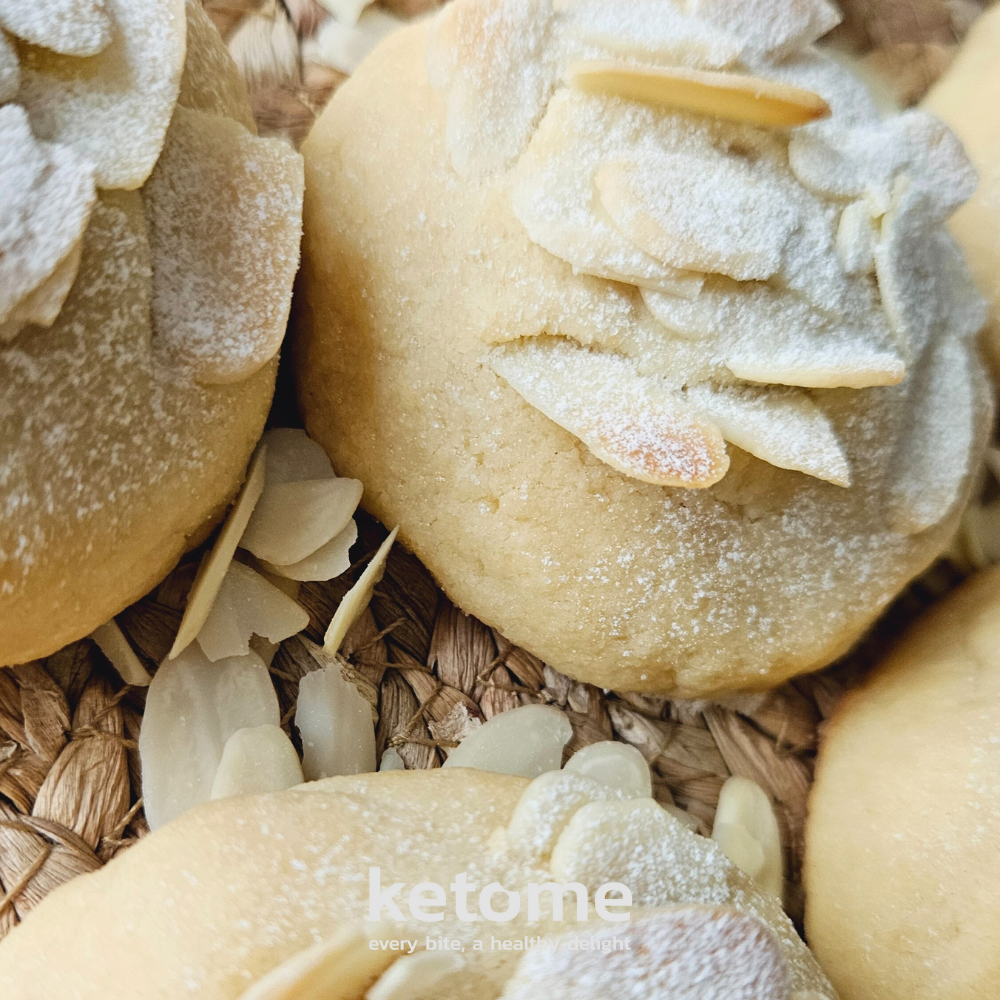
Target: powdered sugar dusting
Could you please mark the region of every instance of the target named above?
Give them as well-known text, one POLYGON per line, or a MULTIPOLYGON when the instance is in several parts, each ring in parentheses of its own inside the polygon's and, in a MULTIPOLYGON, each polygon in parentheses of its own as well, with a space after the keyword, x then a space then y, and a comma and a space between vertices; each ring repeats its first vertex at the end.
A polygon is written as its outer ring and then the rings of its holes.
POLYGON ((28 0, 0 0, 0 25, 26 41, 66 55, 89 56, 96 54, 108 45, 112 37, 113 23, 102 0, 45 0, 39 3, 28 0))

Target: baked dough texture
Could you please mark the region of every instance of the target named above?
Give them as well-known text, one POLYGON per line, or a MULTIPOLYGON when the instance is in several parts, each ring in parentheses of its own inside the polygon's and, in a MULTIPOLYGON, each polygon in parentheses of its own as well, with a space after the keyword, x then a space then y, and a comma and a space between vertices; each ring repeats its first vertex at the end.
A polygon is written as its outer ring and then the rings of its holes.
MULTIPOLYGON (((789 132, 667 110, 567 84, 566 60, 535 29, 580 11, 588 46, 603 38, 600 6, 581 0, 554 16, 540 0, 458 0, 432 23, 410 27, 384 42, 334 97, 303 147, 307 173, 303 265, 295 324, 294 360, 307 429, 330 453, 337 471, 365 482, 365 505, 417 553, 455 602, 570 676, 606 687, 697 696, 771 686, 843 654, 900 589, 935 558, 953 532, 985 440, 989 393, 972 343, 985 311, 943 221, 974 183, 959 145, 939 123, 918 111, 883 123, 860 82, 813 47, 820 3, 775 4, 752 25, 775 33, 755 40, 772 56, 740 50, 702 24, 701 65, 727 81, 749 69, 797 90, 783 107, 797 111, 821 94, 833 108, 832 118, 789 132), (657 178, 677 178, 678 198, 659 204, 657 178)), ((607 43, 630 50, 624 6, 607 43)))
POLYGON ((1000 895, 996 892, 1000 869, 1000 569, 981 573, 916 624, 862 687, 850 694, 828 727, 820 751, 816 781, 811 794, 804 872, 807 938, 843 1000, 984 1000, 1000 995, 1000 895))
MULTIPOLYGON (((45 656, 92 631, 149 590, 188 548, 202 540, 235 493, 266 418, 298 260, 302 182, 301 159, 283 144, 258 138, 237 69, 198 0, 110 0, 105 4, 68 6, 53 45, 82 30, 71 18, 98 15, 114 27, 103 36, 94 27, 92 43, 104 49, 86 61, 13 39, 21 86, 0 109, 0 128, 20 139, 0 152, 8 209, 3 222, 19 241, 0 249, 0 606, 0 666, 45 656), (71 201, 66 183, 32 203, 39 149, 85 192, 71 201), (57 194, 80 211, 76 231, 57 245, 45 206, 57 194)), ((48 26, 41 10, 32 27, 48 26)))
MULTIPOLYGON (((648 910, 683 903, 751 916, 764 933, 760 951, 774 951, 781 970, 781 989, 716 994, 711 984, 679 995, 706 998, 739 996, 773 1000, 834 1000, 833 992, 776 899, 758 894, 713 841, 693 834, 652 800, 588 801, 579 775, 547 774, 535 781, 463 768, 394 772, 327 779, 278 794, 225 798, 193 810, 149 836, 96 874, 77 878, 53 893, 0 943, 0 991, 6 1000, 93 1000, 126 995, 137 1000, 186 996, 196 1000, 233 1000, 243 997, 299 996, 263 991, 262 978, 293 967, 304 951, 338 939, 356 927, 367 940, 446 938, 463 942, 457 974, 403 994, 414 1000, 494 1000, 510 980, 525 952, 490 948, 491 937, 513 940, 575 930, 629 933, 628 923, 603 924, 591 909, 587 924, 578 924, 571 892, 562 922, 553 919, 548 893, 536 922, 527 922, 526 906, 509 922, 460 922, 449 886, 464 871, 475 888, 468 905, 476 913, 478 892, 492 882, 523 894, 528 883, 581 881, 593 902, 595 890, 608 881, 623 881, 632 890, 634 919, 648 910), (418 882, 437 883, 448 895, 441 922, 417 922, 405 907, 408 895, 418 882), (386 917, 368 924, 370 867, 379 867, 381 889, 405 883, 395 897, 406 919, 402 924, 386 917), (523 797, 533 794, 532 823, 517 836, 510 821, 523 797)), ((627 964, 650 972, 661 965, 633 952, 627 964)), ((332 993, 343 1000, 360 1000, 371 980, 354 993, 332 993)), ((679 955, 680 966, 697 969, 696 956, 679 955)), ((534 981, 547 970, 535 953, 534 981)), ((498 912, 506 906, 502 894, 492 902, 498 912)), ((648 995, 633 984, 630 996, 648 995)))

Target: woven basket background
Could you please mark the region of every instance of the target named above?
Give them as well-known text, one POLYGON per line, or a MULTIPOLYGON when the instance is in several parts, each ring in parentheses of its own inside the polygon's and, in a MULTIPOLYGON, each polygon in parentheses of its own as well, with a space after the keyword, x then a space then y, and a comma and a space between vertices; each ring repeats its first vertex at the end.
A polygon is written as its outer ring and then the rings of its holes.
MULTIPOLYGON (((851 655, 821 673, 803 677, 765 694, 733 698, 721 703, 688 702, 648 695, 608 692, 566 678, 450 603, 418 560, 397 545, 369 610, 351 631, 341 651, 354 679, 378 711, 377 752, 395 745, 410 768, 438 766, 473 718, 483 720, 521 704, 546 703, 565 711, 575 731, 568 752, 597 741, 616 738, 639 748, 651 765, 656 797, 686 809, 709 834, 721 785, 730 774, 750 777, 764 787, 776 803, 786 856, 786 907, 800 921, 803 903, 800 879, 804 823, 818 737, 844 691, 878 660, 903 627, 962 579, 963 569, 944 559, 907 590, 851 655)), ((93 642, 84 639, 43 660, 0 671, 0 937, 9 931, 51 890, 78 874, 95 870, 146 834, 137 746, 146 689, 125 686, 93 642)), ((299 142, 345 75, 308 57, 308 43, 328 13, 313 0, 204 0, 247 80, 261 133, 299 142)), ((964 31, 982 8, 973 0, 850 0, 835 38, 887 77, 902 104, 913 104, 947 66, 964 31)), ((165 581, 116 619, 145 665, 153 673, 172 643, 203 548, 190 553, 165 581)), ((335 582, 303 585, 298 598, 311 616, 305 636, 320 643, 337 603, 386 533, 380 525, 362 514, 357 566, 335 582)), ((271 666, 287 732, 297 741, 291 722, 300 677, 317 666, 295 636, 283 643, 271 666)), ((271 422, 275 426, 300 426, 287 371, 282 369, 271 422)), ((438 5, 436 0, 381 0, 381 5, 402 17, 417 16, 438 5)))

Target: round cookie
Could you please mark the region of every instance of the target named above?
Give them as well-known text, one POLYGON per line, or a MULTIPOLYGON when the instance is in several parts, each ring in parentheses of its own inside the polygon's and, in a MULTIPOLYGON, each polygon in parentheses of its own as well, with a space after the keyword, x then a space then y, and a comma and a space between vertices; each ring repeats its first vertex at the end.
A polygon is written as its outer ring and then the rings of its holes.
MULTIPOLYGON (((277 794, 223 799, 197 808, 152 834, 96 874, 78 878, 51 894, 0 945, 0 989, 7 1000, 85 1000, 112 995, 123 981, 134 999, 184 995, 196 1000, 322 996, 359 1000, 392 959, 426 961, 425 938, 458 940, 465 950, 451 952, 456 966, 404 995, 419 1000, 532 996, 531 986, 558 998, 608 995, 583 988, 608 971, 582 951, 570 952, 571 970, 541 949, 526 952, 523 939, 572 933, 640 939, 616 974, 632 996, 706 997, 706 977, 718 986, 738 977, 743 984, 724 993, 740 1000, 834 1000, 834 995, 776 899, 759 894, 713 842, 692 833, 649 798, 626 799, 581 774, 554 771, 533 781, 459 767, 432 771, 396 771, 322 780, 277 794), (553 913, 550 893, 542 893, 538 916, 528 919, 528 885, 581 882, 589 902, 586 924, 580 922, 573 891, 568 889, 562 921, 553 913), (625 882, 632 894, 631 924, 602 920, 596 892, 611 881, 625 882), (521 908, 509 921, 488 920, 478 895, 493 882, 522 896, 521 908), (369 941, 417 941, 417 955, 373 960, 369 941), (400 923, 383 903, 379 922, 370 920, 372 870, 405 919, 400 923), (416 920, 412 893, 419 882, 440 885, 448 898, 435 904, 429 884, 416 895, 426 914, 443 914, 441 921, 416 920), (452 886, 464 872, 470 889, 464 903, 477 920, 462 920, 452 886), (329 992, 305 990, 305 969, 328 974, 329 992), (669 991, 655 989, 657 974, 676 977, 669 991), (506 949, 492 947, 493 938, 520 944, 506 949), (519 811, 535 818, 528 826, 516 822, 519 811), (581 979, 571 991, 568 975, 574 972, 581 979), (651 923, 662 933, 646 939, 651 923), (358 973, 353 991, 344 984, 358 973)), ((510 905, 498 889, 489 903, 496 914, 510 905)))
MULTIPOLYGON (((308 432, 325 446, 339 473, 364 481, 366 507, 399 532, 455 602, 571 677, 608 687, 696 696, 767 686, 827 663, 846 650, 904 585, 939 553, 954 529, 985 439, 989 408, 986 385, 971 342, 984 310, 941 222, 951 209, 934 198, 964 198, 971 177, 955 141, 925 115, 880 123, 860 83, 810 48, 759 71, 819 90, 835 106, 833 119, 791 133, 694 118, 693 131, 774 166, 773 180, 825 219, 869 225, 852 194, 816 195, 788 173, 789 142, 794 140, 799 173, 819 172, 813 187, 857 183, 824 175, 839 139, 850 139, 864 169, 872 136, 888 134, 897 174, 871 186, 872 203, 897 206, 873 225, 886 306, 866 265, 846 276, 830 243, 808 275, 792 270, 768 284, 682 270, 653 257, 657 231, 644 215, 645 249, 609 247, 607 226, 566 236, 562 192, 581 190, 572 166, 610 129, 612 145, 591 165, 615 208, 635 208, 621 175, 600 168, 633 151, 628 142, 684 117, 616 98, 594 97, 557 81, 531 116, 517 103, 547 66, 532 28, 498 40, 513 47, 510 66, 479 65, 475 16, 502 10, 489 24, 545 25, 545 4, 508 0, 460 0, 435 22, 405 29, 383 43, 332 99, 303 148, 307 174, 303 264, 292 345, 308 432), (834 327, 805 344, 778 344, 783 326, 760 319, 768 303, 834 327), (859 334, 811 303, 841 287, 867 318, 859 334), (572 108, 592 100, 613 115, 594 124, 598 137, 567 148, 566 129, 590 127, 572 108), (703 340, 676 331, 706 322, 699 308, 722 310, 760 294, 703 340), (660 454, 676 460, 672 473, 722 477, 700 489, 661 484, 660 454), (639 411, 660 416, 602 437, 601 426, 628 416, 618 403, 639 398, 639 411), (733 372, 774 372, 779 365, 794 387, 752 384, 733 372), (864 359, 853 373, 828 351, 850 340, 864 359), (938 137, 944 175, 933 176, 923 131, 938 137), (683 429, 650 442, 675 403, 683 429), (733 404, 733 413, 700 419, 694 396, 707 406, 733 404), (468 54, 447 33, 469 18, 468 54), (623 107, 637 128, 623 138, 614 131, 623 107), (630 467, 629 442, 656 467, 630 467), (647 286, 607 280, 615 265, 647 286), (524 131, 506 161, 508 124, 524 131), (533 169, 553 156, 553 186, 533 169), (576 267, 530 238, 533 234, 579 262, 576 267), (498 117, 484 120, 462 118, 480 105, 498 117)), ((748 232, 745 259, 728 243, 715 248, 729 271, 746 276, 772 253, 748 232)), ((728 208, 720 187, 694 193, 728 208)), ((743 208, 767 233, 782 226, 743 208)), ((773 3, 777 26, 793 6, 773 3)))
POLYGON ((1000 866, 1000 569, 980 574, 917 623, 867 681, 847 697, 825 732, 810 804, 804 871, 807 939, 843 1000, 984 1000, 1000 993, 1000 897, 996 892, 1000 866))
POLYGON ((25 201, 20 240, 11 251, 24 265, 56 270, 4 314, 3 304, 21 295, 12 278, 0 276, 0 375, 0 652, 0 666, 40 658, 91 632, 157 584, 189 547, 203 539, 237 491, 267 415, 298 256, 302 178, 301 158, 281 143, 257 138, 238 72, 199 1, 114 0, 105 13, 117 25, 107 48, 80 70, 81 60, 16 43, 24 86, 13 102, 0 108, 1 123, 23 138, 23 152, 7 147, 0 170, 11 170, 11 193, 28 198, 25 178, 40 154, 76 168, 89 186, 76 243, 65 253, 42 228, 44 204, 25 201), (129 91, 130 63, 145 45, 161 45, 160 34, 169 39, 142 68, 143 93, 129 91), (96 172, 88 157, 96 145, 103 151, 96 172), (153 109, 134 121, 138 102, 153 109))

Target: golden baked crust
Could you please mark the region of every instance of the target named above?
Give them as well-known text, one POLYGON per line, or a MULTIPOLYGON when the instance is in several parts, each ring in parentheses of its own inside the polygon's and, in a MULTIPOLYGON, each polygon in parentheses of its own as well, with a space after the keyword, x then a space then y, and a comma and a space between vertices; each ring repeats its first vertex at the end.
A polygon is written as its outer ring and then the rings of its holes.
MULTIPOLYGON (((523 894, 529 882, 581 882, 592 896, 605 881, 623 881, 631 887, 634 912, 679 903, 733 909, 758 920, 780 957, 789 989, 778 994, 791 1000, 833 1000, 833 993, 775 897, 762 896, 711 840, 693 834, 650 799, 572 804, 545 859, 526 860, 502 832, 529 783, 526 779, 464 768, 398 771, 326 779, 276 794, 224 798, 190 811, 146 838, 94 875, 79 877, 52 893, 0 945, 0 991, 6 1000, 95 1000, 116 995, 124 981, 133 1000, 185 996, 198 1000, 234 1000, 266 974, 303 951, 368 919, 370 866, 379 867, 381 888, 406 883, 395 899, 407 920, 401 927, 382 910, 382 921, 363 927, 364 939, 444 937, 464 942, 463 988, 415 991, 420 999, 496 998, 524 951, 493 951, 490 938, 517 939, 574 930, 625 930, 626 925, 602 924, 591 911, 587 927, 574 927, 576 911, 567 904, 565 923, 553 921, 550 903, 543 902, 539 920, 529 923, 526 904, 510 922, 460 922, 449 887, 463 871, 476 888, 467 901, 474 912, 479 891, 493 881, 523 894), (419 923, 405 910, 408 895, 416 882, 435 882, 449 894, 441 922, 419 923), (643 815, 627 836, 608 837, 608 824, 617 807, 643 815), (485 941, 485 949, 474 952, 474 939, 485 941)), ((551 809, 567 804, 553 797, 551 809)))
POLYGON ((1000 569, 982 572, 920 621, 862 687, 849 695, 826 731, 811 797, 804 870, 807 939, 844 1000, 980 1000, 1000 994, 1000 896, 996 891, 1000 872, 1000 569))
MULTIPOLYGON (((249 122, 249 107, 236 69, 199 2, 188 0, 188 61, 184 74, 158 84, 180 98, 165 138, 166 148, 141 190, 100 190, 84 235, 76 280, 52 325, 17 327, 0 350, 0 666, 42 657, 83 636, 144 594, 167 573, 186 549, 202 540, 235 494, 268 412, 296 260, 286 247, 297 247, 301 175, 296 155, 280 144, 258 139, 233 119, 249 122), (243 244, 264 239, 258 230, 235 233, 251 202, 255 220, 267 219, 270 315, 239 316, 240 284, 260 264, 261 253, 243 244), (287 186, 275 196, 255 191, 240 167, 287 186), (219 346, 213 351, 198 341, 192 361, 181 349, 193 328, 219 346), (212 181, 211 198, 199 208, 197 182, 202 173, 212 181), (224 261, 227 281, 219 280, 208 264, 224 261), (226 248, 213 256, 212 238, 224 241, 226 248), (220 358, 233 360, 219 377, 220 358)), ((180 15, 178 52, 183 55, 184 3, 175 4, 180 15)), ((108 8, 115 16, 129 4, 120 2, 108 8)))
POLYGON ((334 97, 304 146, 307 175, 304 249, 294 348, 300 396, 310 434, 325 446, 339 474, 363 480, 366 507, 400 532, 454 601, 571 677, 619 689, 668 691, 690 696, 771 685, 829 662, 847 649, 907 581, 929 564, 947 542, 970 486, 969 472, 984 443, 989 408, 985 380, 967 339, 956 338, 927 356, 900 386, 811 390, 851 462, 850 489, 775 467, 730 446, 730 471, 717 485, 701 490, 670 489, 629 478, 600 461, 580 440, 541 414, 487 367, 483 328, 531 337, 560 317, 550 289, 578 289, 600 280, 580 275, 532 242, 510 208, 505 174, 464 180, 451 168, 445 142, 446 99, 428 83, 425 67, 428 28, 415 25, 385 42, 334 97), (958 430, 949 436, 950 456, 934 449, 945 413, 958 430))

